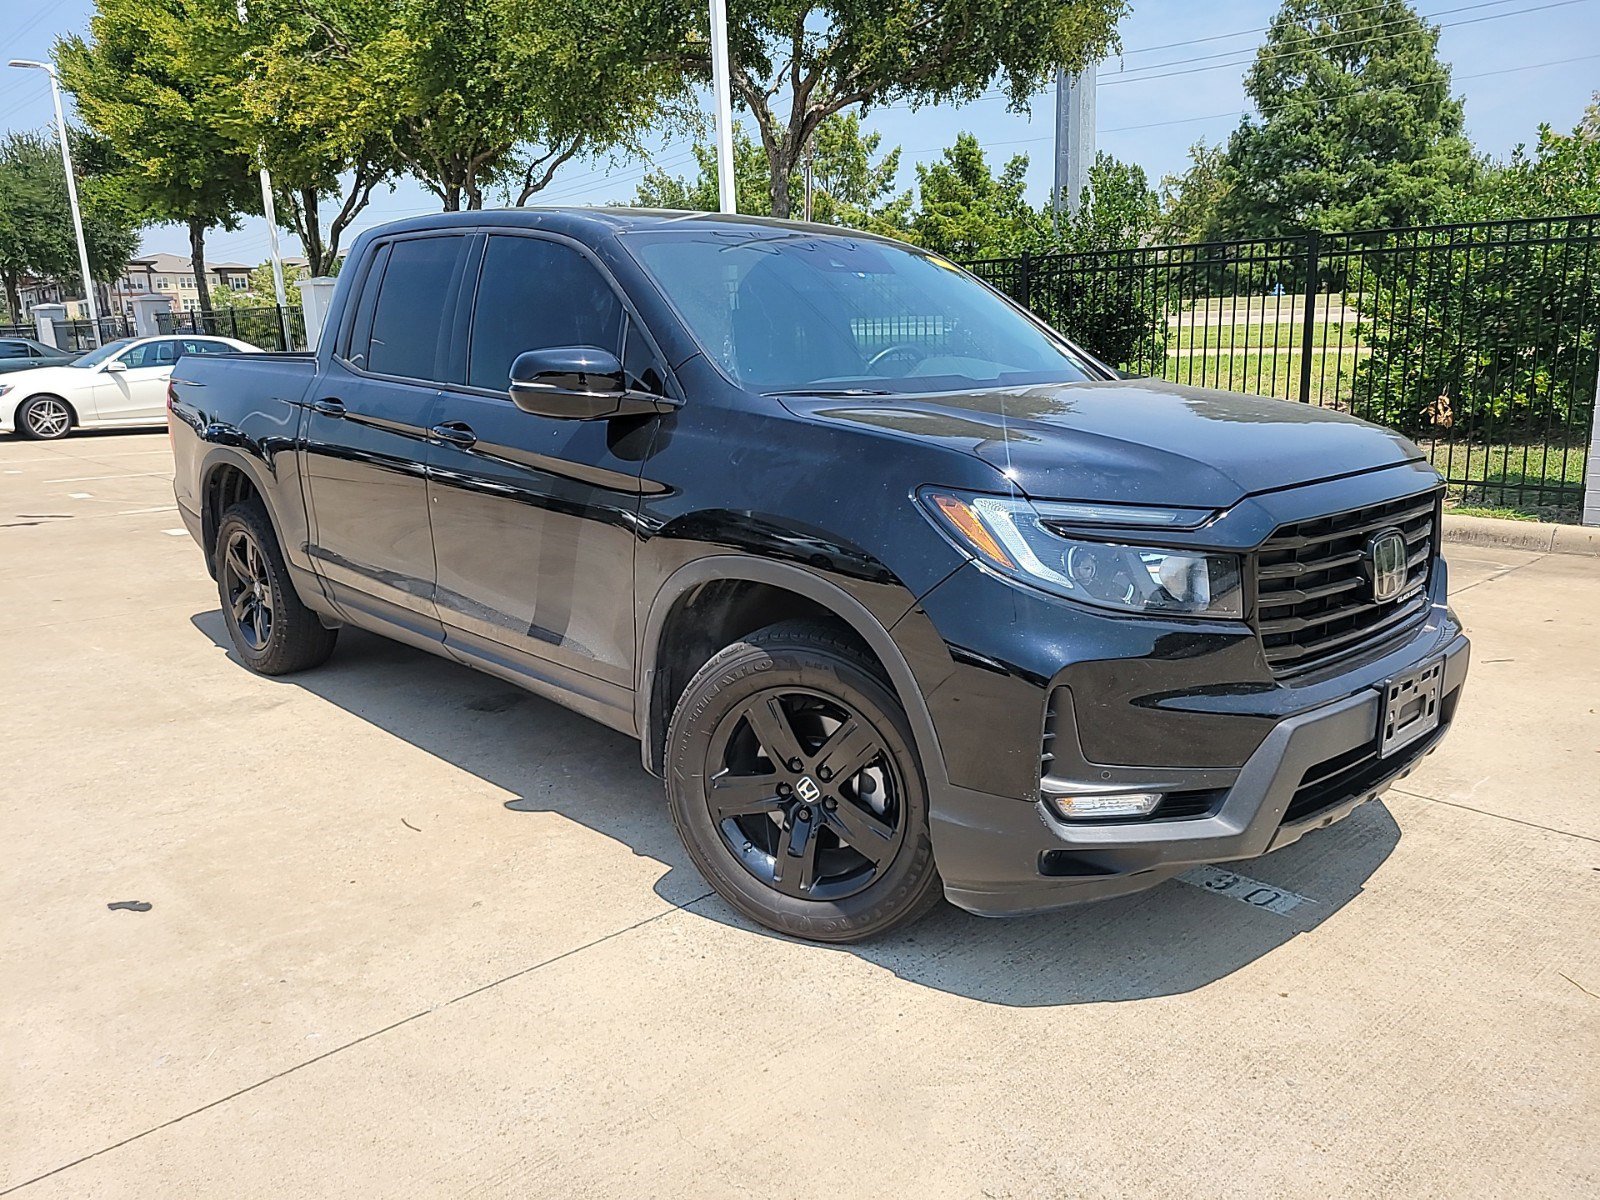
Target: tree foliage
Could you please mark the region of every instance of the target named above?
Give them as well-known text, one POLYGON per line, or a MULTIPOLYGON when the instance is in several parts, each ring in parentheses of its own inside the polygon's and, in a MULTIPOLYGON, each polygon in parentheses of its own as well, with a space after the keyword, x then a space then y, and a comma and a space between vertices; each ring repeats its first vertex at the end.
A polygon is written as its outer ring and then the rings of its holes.
POLYGON ((1534 149, 1518 148, 1506 163, 1489 165, 1475 189, 1453 199, 1448 216, 1461 222, 1545 218, 1527 223, 1460 228, 1424 238, 1392 256, 1364 256, 1361 271, 1350 282, 1370 335, 1371 355, 1362 361, 1357 379, 1357 403, 1363 415, 1416 432, 1450 428, 1465 438, 1488 437, 1496 430, 1533 425, 1580 432, 1594 401, 1600 335, 1592 318, 1600 312, 1600 271, 1593 242, 1600 225, 1576 215, 1600 212, 1600 106, 1598 102, 1568 135, 1542 126, 1534 149), (1426 313, 1430 327, 1448 335, 1419 336, 1417 325, 1394 314, 1426 313))
POLYGON ((1311 230, 1347 230, 1425 223, 1454 190, 1470 182, 1475 162, 1463 131, 1462 103, 1450 95, 1450 69, 1437 58, 1438 29, 1426 24, 1407 0, 1284 0, 1246 78, 1246 90, 1260 116, 1246 116, 1228 144, 1217 222, 1232 237, 1277 237, 1311 230))
MULTIPOLYGON (((912 200, 910 192, 896 193, 900 154, 898 146, 880 154, 881 133, 863 134, 857 114, 835 114, 817 126, 812 157, 812 220, 895 236, 904 236, 912 200)), ((715 211, 719 205, 715 148, 701 141, 693 147, 698 172, 692 180, 658 168, 648 173, 637 189, 634 203, 648 207, 715 211)), ((734 172, 739 212, 771 216, 767 161, 763 149, 741 123, 734 131, 734 172)), ((804 211, 804 172, 790 178, 790 208, 796 217, 804 211)))
POLYGON ((205 278, 205 233, 213 227, 236 228, 240 214, 259 211, 260 202, 249 153, 242 149, 230 124, 230 106, 217 101, 230 90, 239 65, 228 56, 229 31, 209 6, 179 0, 97 0, 88 40, 73 35, 58 45, 58 57, 64 83, 74 95, 80 115, 122 163, 121 175, 131 193, 154 220, 187 225, 201 308, 211 307, 205 278))
POLYGON ((921 245, 957 260, 1005 257, 1038 247, 1043 239, 1040 214, 1028 203, 1025 193, 1028 156, 1015 155, 995 175, 977 138, 971 133, 961 132, 954 145, 944 150, 941 161, 917 165, 918 203, 909 225, 913 238, 921 245))
MULTIPOLYGON (((403 170, 435 195, 447 211, 482 208, 487 194, 499 188, 516 204, 527 203, 569 159, 626 143, 661 110, 662 100, 682 85, 651 64, 629 61, 584 20, 585 4, 537 5, 515 0, 270 0, 289 11, 259 52, 260 76, 247 88, 255 120, 268 123, 291 110, 301 136, 317 149, 324 176, 366 165, 363 181, 403 170)), ((316 185, 318 161, 305 173, 316 185)))
POLYGON ((1161 217, 1160 235, 1164 240, 1177 243, 1209 241, 1222 236, 1219 220, 1219 212, 1227 187, 1224 147, 1209 145, 1203 139, 1189 148, 1189 166, 1180 174, 1170 174, 1162 178, 1160 189, 1161 217))
MULTIPOLYGON (((7 310, 18 323, 27 316, 20 311, 19 285, 24 275, 76 281, 81 271, 59 146, 53 136, 19 131, 0 137, 0 278, 3 282, 7 310)), ((73 136, 74 164, 91 271, 97 280, 108 280, 120 274, 137 248, 140 219, 117 180, 83 173, 99 157, 81 136, 73 136)))
MULTIPOLYGON (((854 108, 900 103, 912 106, 974 100, 998 81, 1014 107, 1022 111, 1058 65, 1074 69, 1103 55, 1115 42, 1115 23, 1127 8, 1127 0, 949 0, 935 5, 922 0, 881 0, 871 5, 842 0, 732 0, 729 6, 730 81, 735 102, 751 115, 768 167, 769 212, 778 218, 792 215, 791 178, 800 168, 809 145, 826 117, 854 108)), ((706 81, 710 68, 707 6, 698 0, 677 0, 648 10, 651 19, 641 20, 637 5, 619 0, 597 0, 581 6, 595 36, 613 42, 629 55, 661 64, 685 78, 706 81)))

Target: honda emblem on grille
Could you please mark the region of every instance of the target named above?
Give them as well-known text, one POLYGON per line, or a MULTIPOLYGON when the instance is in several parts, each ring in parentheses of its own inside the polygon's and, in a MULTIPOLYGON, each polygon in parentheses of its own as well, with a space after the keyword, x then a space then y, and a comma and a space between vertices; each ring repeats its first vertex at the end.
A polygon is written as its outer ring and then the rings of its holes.
POLYGON ((1385 529, 1373 535, 1366 546, 1365 563, 1371 579, 1374 600, 1381 602, 1393 601, 1405 590, 1409 575, 1406 540, 1398 529, 1385 529))

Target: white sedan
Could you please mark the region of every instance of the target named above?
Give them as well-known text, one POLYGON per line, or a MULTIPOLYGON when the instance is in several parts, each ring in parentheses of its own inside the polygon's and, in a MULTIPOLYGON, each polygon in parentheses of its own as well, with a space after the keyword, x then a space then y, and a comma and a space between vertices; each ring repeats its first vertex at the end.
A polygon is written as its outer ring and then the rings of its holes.
POLYGON ((13 432, 38 440, 64 437, 72 428, 164 426, 167 383, 177 362, 183 355, 258 352, 258 347, 229 338, 189 335, 117 339, 67 364, 0 375, 0 433, 13 432))

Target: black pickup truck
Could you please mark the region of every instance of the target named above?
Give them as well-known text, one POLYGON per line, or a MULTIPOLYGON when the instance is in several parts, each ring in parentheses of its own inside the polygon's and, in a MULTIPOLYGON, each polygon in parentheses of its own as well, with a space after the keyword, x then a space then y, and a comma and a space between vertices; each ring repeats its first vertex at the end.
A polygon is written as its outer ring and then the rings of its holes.
POLYGON ((1123 378, 945 259, 897 243, 831 228, 705 214, 558 209, 457 213, 403 221, 365 234, 353 248, 316 354, 186 358, 169 391, 178 503, 214 577, 239 659, 272 675, 320 665, 350 623, 508 679, 637 738, 692 860, 729 903, 770 928, 825 941, 857 941, 917 918, 944 896, 975 913, 1006 915, 1143 890, 1196 864, 1254 858, 1337 821, 1408 772, 1452 723, 1468 666, 1468 643, 1446 600, 1438 476, 1413 444, 1393 432, 1317 407, 1123 378))

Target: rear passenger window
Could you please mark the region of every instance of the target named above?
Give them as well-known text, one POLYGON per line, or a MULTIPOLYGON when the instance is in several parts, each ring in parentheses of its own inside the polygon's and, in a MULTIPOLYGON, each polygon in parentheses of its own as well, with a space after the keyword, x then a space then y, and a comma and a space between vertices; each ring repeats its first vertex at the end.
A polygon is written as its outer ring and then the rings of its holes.
POLYGON ((25 344, 17 342, 0 341, 0 359, 17 359, 30 357, 29 349, 25 344))
POLYGON ((394 243, 379 286, 365 365, 367 370, 377 373, 432 381, 441 377, 436 366, 445 337, 444 320, 463 237, 454 236, 413 239, 394 243))
POLYGON ((620 353, 624 308, 608 282, 584 256, 565 244, 529 237, 495 236, 488 238, 472 320, 468 380, 471 386, 499 390, 507 388, 512 362, 524 351, 559 347, 590 346, 620 353))

